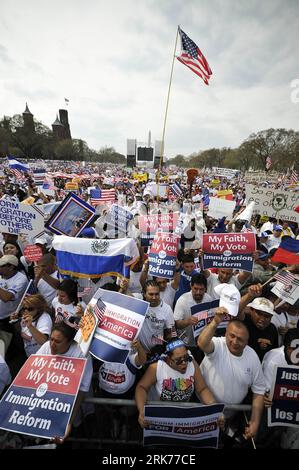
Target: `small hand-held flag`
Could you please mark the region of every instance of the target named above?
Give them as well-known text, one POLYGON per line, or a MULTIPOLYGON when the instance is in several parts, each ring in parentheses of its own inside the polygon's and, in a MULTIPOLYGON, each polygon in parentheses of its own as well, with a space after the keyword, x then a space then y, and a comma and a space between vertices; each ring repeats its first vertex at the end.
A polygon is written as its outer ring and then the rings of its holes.
POLYGON ((206 85, 209 85, 209 80, 212 72, 206 59, 196 44, 179 28, 179 32, 181 40, 181 55, 177 57, 178 60, 189 68, 201 78, 202 78, 206 85))

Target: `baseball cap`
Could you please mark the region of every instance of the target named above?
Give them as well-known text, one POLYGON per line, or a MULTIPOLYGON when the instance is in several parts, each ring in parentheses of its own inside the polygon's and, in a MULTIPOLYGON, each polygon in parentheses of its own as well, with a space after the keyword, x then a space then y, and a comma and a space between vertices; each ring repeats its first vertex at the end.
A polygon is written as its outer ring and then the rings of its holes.
POLYGON ((274 306, 272 302, 269 300, 263 297, 258 297, 253 300, 253 302, 252 302, 247 305, 248 307, 252 307, 253 309, 261 311, 273 315, 275 314, 274 310, 274 306))
POLYGON ((19 262, 17 257, 13 255, 4 255, 4 256, 0 258, 0 267, 5 265, 8 264, 14 265, 16 267, 18 266, 19 262))
POLYGON ((36 238, 34 242, 36 244, 47 245, 47 240, 45 238, 39 237, 41 238, 36 238))
POLYGON ((265 237, 269 237, 269 233, 266 231, 264 231, 260 233, 259 238, 265 237))
POLYGON ((282 231, 283 229, 284 228, 280 225, 274 225, 273 230, 276 231, 282 231))
POLYGON ((241 299, 240 293, 236 286, 232 284, 222 283, 214 288, 216 294, 220 296, 220 301, 219 306, 224 307, 228 310, 229 314, 234 317, 238 315, 240 299, 241 299))
POLYGON ((263 252, 263 251, 259 253, 258 259, 259 259, 263 260, 268 258, 269 257, 269 253, 267 252, 263 252))

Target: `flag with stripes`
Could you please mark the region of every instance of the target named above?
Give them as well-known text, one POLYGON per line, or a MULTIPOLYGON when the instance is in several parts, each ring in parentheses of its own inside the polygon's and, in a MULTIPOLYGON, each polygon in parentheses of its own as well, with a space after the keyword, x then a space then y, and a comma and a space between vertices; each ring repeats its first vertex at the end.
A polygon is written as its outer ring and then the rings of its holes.
POLYGON ((293 169, 290 177, 290 183, 293 184, 297 184, 298 180, 298 175, 296 171, 296 170, 293 169))
POLYGON ((103 202, 115 201, 116 194, 115 192, 115 188, 110 188, 112 189, 91 189, 90 192, 90 201, 91 205, 95 206, 103 202))
POLYGON ((33 176, 34 182, 36 186, 42 186, 44 182, 46 175, 46 170, 44 169, 37 169, 33 170, 33 176))
POLYGON ((106 306, 102 300, 100 299, 99 298, 97 302, 93 307, 93 309, 96 316, 99 321, 99 324, 101 324, 105 315, 106 307, 106 306))
POLYGON ((165 341, 162 335, 152 335, 152 342, 151 340, 152 345, 161 345, 165 343, 167 343, 167 341, 165 341))
POLYGON ((172 192, 175 196, 179 197, 183 194, 183 190, 182 189, 178 183, 174 183, 170 188, 172 192))
POLYGON ((10 170, 11 174, 13 174, 16 180, 17 179, 19 181, 25 181, 26 177, 25 179, 24 173, 23 175, 19 170, 12 168, 10 170))
POLYGON ((181 41, 181 55, 176 57, 178 60, 189 68, 202 79, 206 85, 209 85, 209 80, 212 72, 206 59, 198 47, 186 34, 186 33, 179 28, 179 32, 181 41))
POLYGON ((25 163, 22 163, 17 160, 12 156, 7 156, 10 169, 14 169, 25 172, 29 172, 29 165, 25 163))
POLYGON ((294 275, 293 275, 289 272, 285 270, 283 270, 275 275, 274 278, 275 279, 280 282, 287 286, 293 283, 294 280, 296 279, 294 275))

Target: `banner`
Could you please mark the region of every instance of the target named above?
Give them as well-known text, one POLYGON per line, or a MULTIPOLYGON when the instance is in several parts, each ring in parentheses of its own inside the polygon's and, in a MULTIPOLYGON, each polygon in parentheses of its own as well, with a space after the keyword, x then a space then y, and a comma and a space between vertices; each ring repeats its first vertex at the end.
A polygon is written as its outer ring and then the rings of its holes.
POLYGON ((216 197, 211 197, 210 200, 209 205, 208 216, 213 218, 216 219, 220 219, 225 216, 226 218, 231 220, 233 215, 233 211, 234 211, 236 205, 236 201, 232 201, 216 197))
MULTIPOLYGON (((197 324, 193 326, 193 333, 195 340, 199 336, 202 331, 213 319, 215 315, 215 310, 219 305, 219 299, 212 301, 193 305, 191 308, 191 315, 196 316, 198 320, 197 324)), ((217 328, 225 328, 229 318, 223 320, 218 326, 217 328)))
POLYGON ((287 284, 285 284, 279 281, 277 281, 271 291, 272 292, 278 297, 293 306, 298 299, 299 297, 299 279, 294 278, 291 283, 287 284))
POLYGON ((40 208, 35 205, 24 204, 10 200, 4 199, 6 200, 0 200, 0 232, 8 233, 17 235, 21 234, 26 234, 33 238, 40 237, 44 232, 44 215, 40 208))
POLYGON ((271 393, 273 404, 268 410, 268 426, 278 426, 299 427, 299 366, 288 366, 280 367, 276 366, 274 374, 274 378, 271 389, 271 393))
POLYGON ((213 268, 231 268, 251 272, 253 268, 253 258, 252 254, 256 249, 256 238, 254 233, 241 232, 243 233, 209 233, 203 234, 202 248, 204 252, 203 259, 203 265, 204 269, 213 268))
POLYGON ((115 228, 115 231, 119 238, 127 236, 127 231, 129 222, 133 219, 133 213, 116 204, 113 204, 110 209, 105 218, 105 221, 110 227, 115 228))
POLYGON ((159 196, 159 198, 166 198, 168 194, 169 185, 167 184, 157 184, 152 182, 147 184, 144 190, 143 195, 150 195, 151 197, 155 197, 159 196))
POLYGON ((52 232, 59 235, 66 235, 72 237, 78 237, 82 231, 90 222, 93 218, 95 213, 95 209, 73 193, 70 193, 61 203, 60 205, 51 216, 46 223, 46 227, 52 232))
POLYGON ((265 216, 277 218, 288 221, 299 222, 299 213, 295 213, 295 209, 299 204, 299 193, 292 191, 284 191, 280 189, 276 189, 267 187, 255 186, 251 184, 246 184, 246 197, 247 205, 254 200, 255 204, 253 214, 260 214, 261 216, 265 216))
POLYGON ((178 447, 183 446, 201 448, 218 448, 219 428, 217 425, 217 420, 222 413, 224 408, 223 404, 210 405, 206 406, 201 405, 189 407, 179 407, 179 405, 169 405, 164 402, 162 405, 145 405, 144 409, 145 420, 150 422, 149 427, 144 428, 144 446, 162 446, 166 445, 178 447))
POLYGON ((156 276, 168 279, 173 279, 175 273, 176 265, 176 259, 178 251, 178 246, 180 238, 176 235, 172 233, 164 233, 158 232, 155 237, 150 249, 149 258, 149 274, 152 276, 156 276))
POLYGON ((240 170, 227 168, 223 168, 213 167, 212 170, 212 174, 216 175, 217 176, 224 177, 228 179, 231 179, 238 175, 239 172, 240 174, 240 170))
POLYGON ((159 214, 155 214, 149 215, 139 216, 139 228, 141 232, 141 246, 150 246, 154 238, 157 231, 170 233, 175 231, 180 216, 179 212, 170 212, 172 213, 159 214))
POLYGON ((125 363, 130 350, 132 341, 137 338, 143 324, 149 305, 149 303, 144 301, 115 292, 99 289, 92 300, 94 305, 100 302, 103 306, 101 309, 101 318, 96 329, 89 351, 94 357, 105 362, 125 363))
POLYGON ((148 180, 148 174, 146 173, 142 174, 144 173, 134 173, 133 172, 132 177, 134 180, 138 180, 140 182, 145 182, 145 184, 148 180))
POLYGON ((232 201, 233 199, 233 191, 231 190, 218 190, 217 193, 217 198, 220 198, 232 201))
POLYGON ((43 438, 63 437, 70 419, 86 363, 85 359, 62 356, 40 355, 31 355, 21 369, 0 402, 0 428, 5 430, 43 438))
POLYGON ((135 262, 139 257, 139 252, 136 243, 132 238, 114 239, 90 239, 61 236, 55 235, 52 245, 56 252, 56 258, 59 271, 63 274, 69 275, 80 278, 99 278, 103 276, 115 276, 129 278, 129 266, 135 262))

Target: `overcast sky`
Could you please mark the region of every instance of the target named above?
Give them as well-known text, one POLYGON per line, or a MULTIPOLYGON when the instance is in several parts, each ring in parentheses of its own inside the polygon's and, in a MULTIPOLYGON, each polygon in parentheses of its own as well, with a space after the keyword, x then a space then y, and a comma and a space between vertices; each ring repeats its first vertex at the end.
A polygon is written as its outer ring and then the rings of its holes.
MULTIPOLYGON (((299 130, 299 103, 291 103, 291 81, 299 78, 299 0, 54 0, 0 0, 0 117, 23 113, 26 101, 34 117, 51 128, 59 108, 65 108, 64 97, 69 99, 68 111, 72 137, 84 139, 91 148, 98 150, 103 146, 114 146, 118 152, 126 154, 126 138, 135 138, 140 142, 146 142, 151 129, 152 141, 161 140, 169 80, 177 28, 178 24, 200 48, 208 61, 213 73, 208 87, 191 70, 175 60, 165 140, 165 155, 170 158, 180 153, 186 155, 212 147, 237 147, 253 132, 273 127, 299 130)), ((181 51, 178 41, 177 54, 181 51)))

